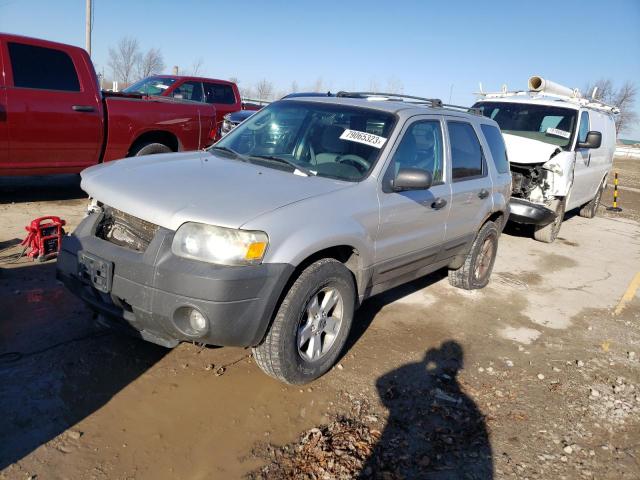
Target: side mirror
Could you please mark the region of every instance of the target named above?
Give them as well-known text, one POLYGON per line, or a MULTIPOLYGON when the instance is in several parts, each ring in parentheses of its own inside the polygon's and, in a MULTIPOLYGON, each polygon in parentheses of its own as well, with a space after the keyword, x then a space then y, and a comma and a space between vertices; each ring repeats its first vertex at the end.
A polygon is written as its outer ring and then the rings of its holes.
POLYGON ((409 190, 427 190, 433 185, 433 178, 431 172, 422 169, 414 168, 401 168, 392 182, 393 191, 397 192, 409 190))
POLYGON ((584 148, 588 149, 593 148, 598 148, 601 146, 602 136, 601 132, 595 131, 588 131, 586 139, 584 142, 578 142, 577 147, 580 148, 584 148))

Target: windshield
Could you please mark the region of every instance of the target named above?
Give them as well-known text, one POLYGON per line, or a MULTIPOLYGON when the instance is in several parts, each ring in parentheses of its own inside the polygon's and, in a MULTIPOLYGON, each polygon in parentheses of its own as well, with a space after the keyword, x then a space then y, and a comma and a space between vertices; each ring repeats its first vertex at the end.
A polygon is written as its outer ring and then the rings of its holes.
POLYGON ((124 93, 139 93, 147 95, 162 95, 176 80, 172 78, 156 77, 148 77, 137 82, 123 90, 124 93))
POLYGON ((543 142, 565 148, 569 147, 575 126, 576 120, 576 110, 551 106, 501 102, 479 102, 474 106, 481 109, 483 115, 497 121, 503 133, 515 135, 543 142))
POLYGON ((357 181, 365 177, 371 170, 394 125, 395 117, 388 113, 350 106, 297 101, 280 101, 272 104, 247 119, 214 146, 235 152, 252 162, 275 168, 285 168, 292 170, 297 166, 311 174, 351 181, 357 181))

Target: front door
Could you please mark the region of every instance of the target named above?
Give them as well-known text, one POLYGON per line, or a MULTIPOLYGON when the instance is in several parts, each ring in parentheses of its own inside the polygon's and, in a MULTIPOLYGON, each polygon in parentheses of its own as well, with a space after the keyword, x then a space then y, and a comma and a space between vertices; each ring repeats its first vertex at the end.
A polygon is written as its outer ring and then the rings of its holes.
POLYGON ((87 79, 82 80, 78 75, 78 68, 86 69, 80 57, 72 59, 66 51, 31 44, 25 39, 25 43, 9 42, 2 46, 5 63, 5 71, 9 72, 6 93, 6 119, 9 130, 9 159, 2 166, 19 171, 27 169, 50 169, 57 172, 78 171, 84 167, 97 163, 102 141, 103 120, 96 86, 87 79))
POLYGON ((595 167, 596 162, 592 163, 592 149, 578 148, 577 143, 586 141, 587 135, 590 129, 590 123, 589 112, 583 111, 580 115, 580 122, 576 142, 576 159, 574 173, 574 180, 569 201, 570 207, 574 207, 582 205, 590 200, 595 189, 597 169, 595 167))
POLYGON ((451 210, 447 224, 446 241, 445 247, 449 257, 457 254, 468 242, 472 240, 485 218, 491 213, 493 205, 492 193, 492 184, 481 145, 474 125, 466 121, 450 118, 446 121, 449 139, 452 179, 451 187, 452 193, 451 210))
POLYGON ((382 181, 380 192, 380 228, 376 241, 376 264, 373 281, 374 285, 387 282, 434 263, 441 249, 444 238, 451 197, 450 185, 446 175, 446 168, 443 130, 441 121, 437 117, 420 116, 409 122, 404 128, 382 181), (430 171, 433 177, 433 185, 430 189, 394 192, 391 187, 391 182, 401 168, 418 168, 430 171))

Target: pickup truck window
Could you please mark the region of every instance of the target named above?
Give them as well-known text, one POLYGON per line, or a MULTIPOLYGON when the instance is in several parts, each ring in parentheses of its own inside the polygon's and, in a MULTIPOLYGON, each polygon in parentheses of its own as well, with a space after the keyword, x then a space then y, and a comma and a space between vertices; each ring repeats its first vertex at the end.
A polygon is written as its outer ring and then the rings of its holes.
POLYGON ((504 102, 479 102, 473 107, 480 108, 484 116, 491 118, 498 123, 503 133, 514 135, 558 146, 567 149, 570 144, 576 121, 576 110, 551 106, 504 102))
POLYGON ((146 95, 162 95, 170 86, 174 84, 176 80, 172 78, 158 77, 148 77, 133 84, 122 91, 125 93, 140 93, 146 95))
POLYGON ((205 103, 222 104, 227 104, 231 105, 236 103, 235 95, 232 86, 225 84, 217 84, 208 82, 204 82, 205 103))
POLYGON ((472 178, 477 178, 483 174, 482 150, 476 134, 471 124, 464 122, 456 122, 452 121, 447 123, 451 148, 452 162, 452 178, 454 182, 472 178))
POLYGON ((202 86, 201 82, 194 81, 190 81, 182 84, 177 87, 173 92, 173 97, 191 101, 202 102, 203 96, 202 86))
POLYGON ((287 100, 272 104, 247 119, 216 144, 216 147, 224 147, 245 156, 252 162, 275 168, 285 168, 282 161, 276 162, 267 157, 278 157, 294 163, 316 175, 350 181, 358 181, 368 175, 385 145, 395 123, 395 117, 389 113, 343 105, 291 101, 287 100))
POLYGON ((13 78, 14 87, 80 92, 80 86, 77 74, 72 60, 67 53, 59 50, 18 43, 9 42, 8 46, 13 78))

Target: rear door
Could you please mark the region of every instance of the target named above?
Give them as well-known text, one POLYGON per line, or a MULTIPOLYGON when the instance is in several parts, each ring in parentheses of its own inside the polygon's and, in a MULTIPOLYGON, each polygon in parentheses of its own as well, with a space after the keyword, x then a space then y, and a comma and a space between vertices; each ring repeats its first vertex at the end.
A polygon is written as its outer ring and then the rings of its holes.
POLYGON ((492 183, 488 170, 487 163, 479 139, 480 134, 471 122, 458 118, 448 117, 446 123, 449 141, 452 181, 451 186, 452 194, 450 215, 447 223, 446 244, 447 256, 452 256, 461 251, 469 241, 473 239, 482 222, 492 212, 493 202, 491 193, 492 189, 492 183))
POLYGON ((237 99, 232 85, 223 83, 209 82, 204 82, 204 98, 206 103, 214 104, 216 108, 216 127, 218 131, 222 125, 223 119, 226 114, 239 110, 239 103, 240 99, 237 99))
POLYGON ((69 172, 78 171, 87 166, 97 163, 101 146, 103 121, 97 90, 97 84, 93 84, 94 76, 78 74, 87 71, 87 66, 79 52, 72 57, 67 51, 24 40, 7 42, 2 46, 7 81, 6 96, 6 113, 9 131, 9 156, 4 166, 19 171, 26 169, 39 169, 28 173, 69 172))
POLYGON ((383 177, 380 194, 380 227, 376 242, 376 264, 373 281, 376 284, 387 282, 434 263, 440 252, 445 236, 446 224, 449 213, 451 196, 450 184, 445 174, 446 169, 444 139, 442 122, 438 117, 428 116, 418 116, 407 122, 397 142, 389 164, 383 177), (395 192, 390 187, 392 180, 401 168, 420 168, 430 171, 434 179, 432 187, 427 190, 418 190, 395 192))

